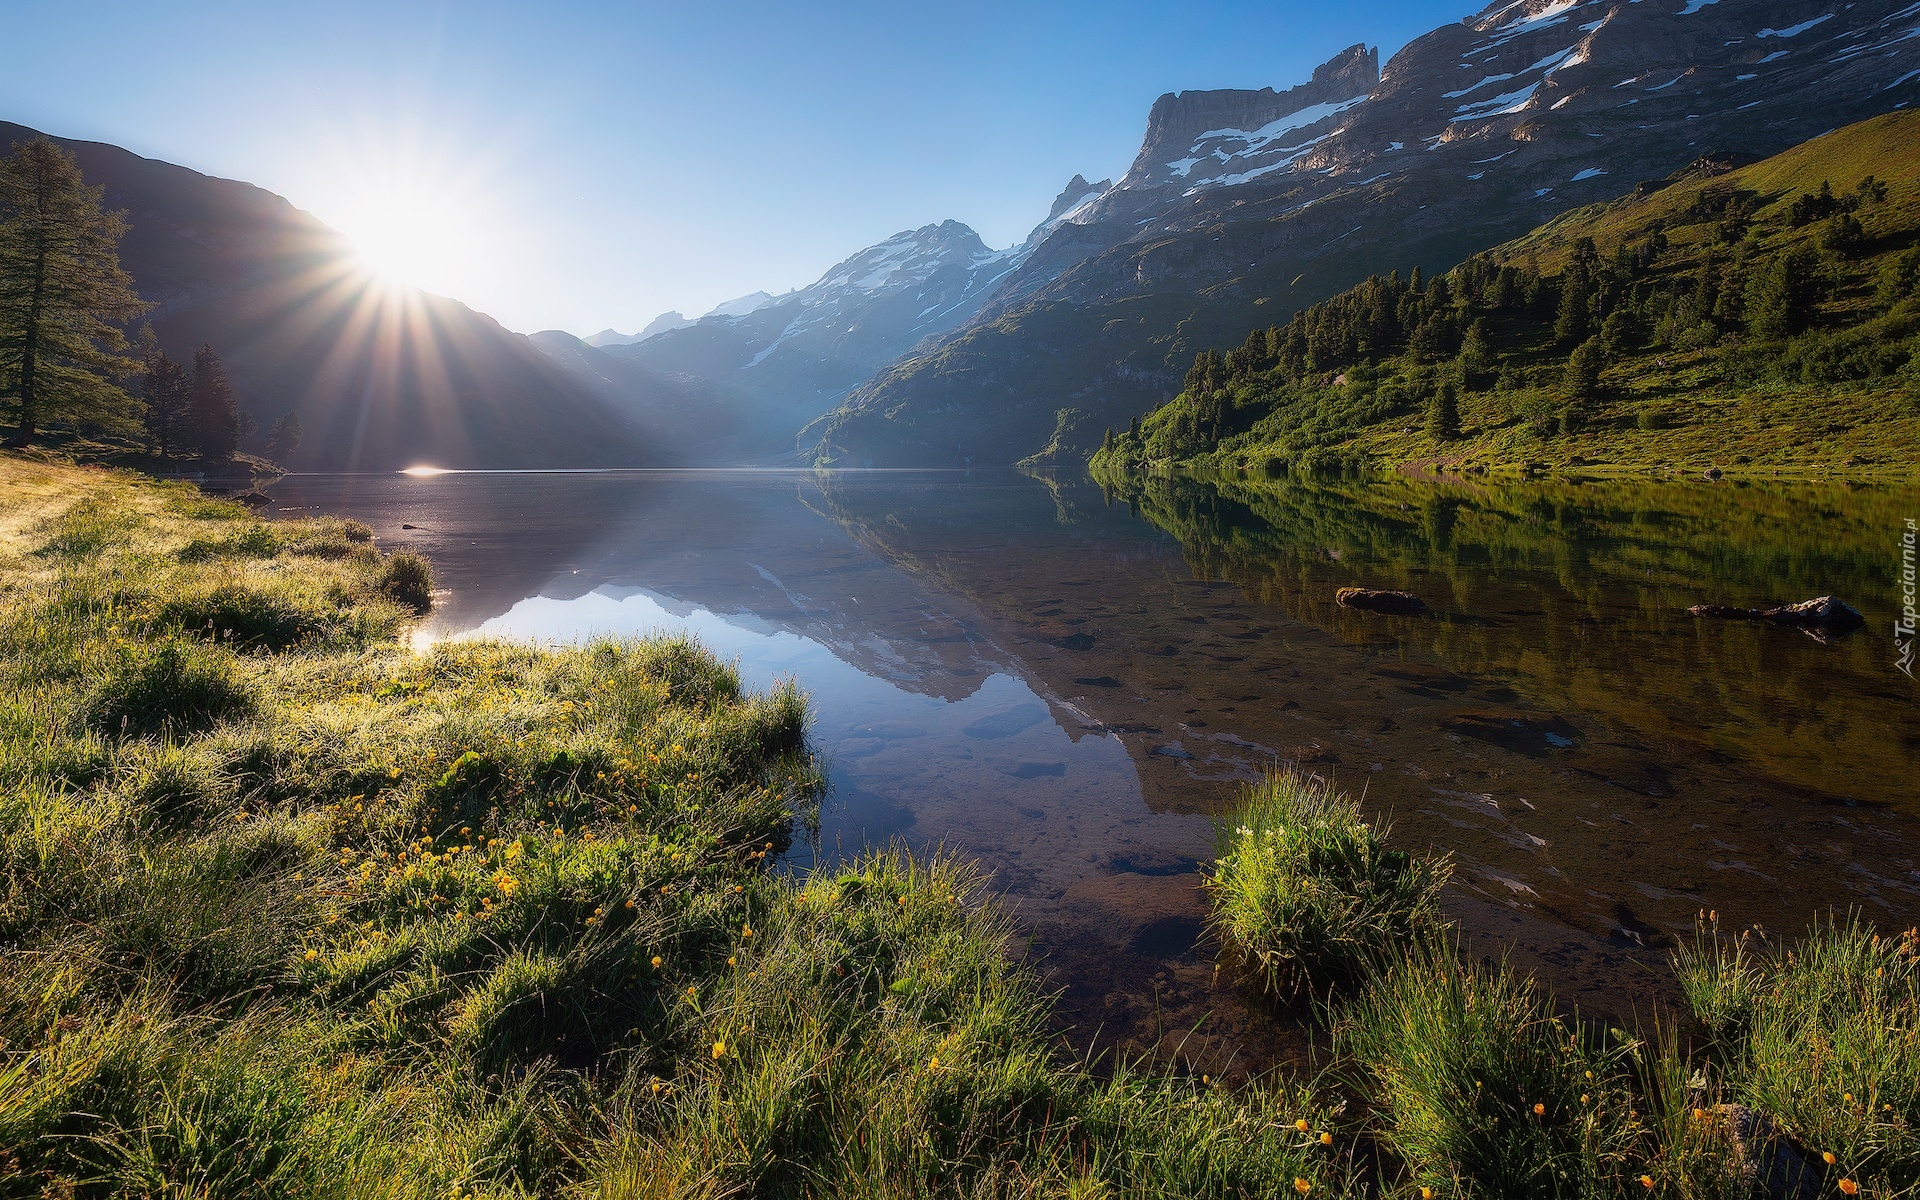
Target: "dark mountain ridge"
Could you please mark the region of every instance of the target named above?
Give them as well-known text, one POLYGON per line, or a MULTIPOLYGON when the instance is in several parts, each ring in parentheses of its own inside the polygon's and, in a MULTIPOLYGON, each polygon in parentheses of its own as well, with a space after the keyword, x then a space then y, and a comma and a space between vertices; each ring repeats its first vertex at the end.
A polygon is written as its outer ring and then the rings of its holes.
MULTIPOLYGON (((270 191, 139 156, 111 144, 52 138, 76 156, 89 183, 104 186, 106 207, 125 211, 130 226, 119 253, 141 296, 155 305, 148 317, 168 354, 186 360, 203 342, 214 346, 229 370, 240 402, 264 431, 279 414, 296 410, 305 429, 303 446, 290 465, 311 470, 390 470, 424 462, 443 467, 617 466, 656 463, 667 457, 648 429, 651 411, 673 407, 675 384, 599 389, 562 371, 524 338, 454 300, 378 281, 363 267, 350 240, 270 191)), ((0 155, 41 133, 19 125, 0 122, 0 155)))

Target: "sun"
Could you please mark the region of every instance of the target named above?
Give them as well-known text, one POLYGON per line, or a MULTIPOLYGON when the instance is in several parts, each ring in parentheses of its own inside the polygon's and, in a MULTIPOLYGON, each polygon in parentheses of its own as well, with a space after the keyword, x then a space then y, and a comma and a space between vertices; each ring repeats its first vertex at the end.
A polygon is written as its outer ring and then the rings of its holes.
POLYGON ((367 190, 337 224, 352 239, 367 269, 385 282, 445 292, 474 248, 465 215, 456 201, 413 182, 397 182, 367 190))

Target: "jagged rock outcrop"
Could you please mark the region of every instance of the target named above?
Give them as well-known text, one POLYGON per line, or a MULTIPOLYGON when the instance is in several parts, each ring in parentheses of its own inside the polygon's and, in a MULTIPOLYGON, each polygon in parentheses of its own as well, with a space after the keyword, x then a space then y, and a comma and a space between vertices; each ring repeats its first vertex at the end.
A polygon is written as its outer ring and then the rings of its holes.
POLYGON ((1062 405, 1083 410, 1092 438, 1169 397, 1196 350, 1232 343, 1374 273, 1417 264, 1435 271, 1582 205, 1614 198, 1679 170, 1708 152, 1766 155, 1920 98, 1920 14, 1897 0, 1864 0, 1847 7, 1793 0, 1504 0, 1475 16, 1414 39, 1372 79, 1373 53, 1355 47, 1327 62, 1309 83, 1284 91, 1185 92, 1156 102, 1140 157, 1122 180, 1047 233, 968 323, 887 367, 820 425, 816 457, 825 462, 892 465, 1012 462, 1046 444, 1062 405))

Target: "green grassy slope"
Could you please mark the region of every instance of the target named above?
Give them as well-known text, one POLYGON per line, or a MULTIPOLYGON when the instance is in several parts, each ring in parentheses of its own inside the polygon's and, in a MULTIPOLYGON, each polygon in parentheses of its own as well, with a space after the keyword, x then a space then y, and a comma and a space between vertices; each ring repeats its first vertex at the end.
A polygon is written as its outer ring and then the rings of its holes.
POLYGON ((1426 463, 1453 469, 1529 463, 1646 467, 1910 469, 1920 449, 1920 361, 1920 113, 1897 113, 1865 121, 1738 170, 1706 159, 1674 179, 1643 185, 1634 196, 1576 211, 1429 281, 1378 276, 1273 328, 1255 331, 1236 350, 1200 354, 1180 396, 1110 439, 1093 461, 1110 468, 1180 463, 1232 467, 1426 463))

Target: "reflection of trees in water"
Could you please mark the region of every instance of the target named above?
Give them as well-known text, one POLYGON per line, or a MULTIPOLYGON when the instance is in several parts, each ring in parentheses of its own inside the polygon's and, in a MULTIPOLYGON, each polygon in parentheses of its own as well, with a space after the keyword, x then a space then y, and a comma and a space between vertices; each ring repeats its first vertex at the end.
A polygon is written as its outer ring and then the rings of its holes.
POLYGON ((1797 786, 1876 799, 1904 797, 1920 733, 1909 697, 1888 675, 1878 631, 1889 594, 1893 539, 1903 516, 1920 508, 1920 490, 1811 483, 1693 484, 1634 481, 1462 484, 1393 478, 1363 482, 1126 477, 1103 480, 1106 495, 1179 539, 1191 570, 1201 578, 1229 579, 1293 617, 1372 645, 1387 637, 1439 657, 1453 671, 1512 679, 1547 704, 1590 714, 1703 761, 1727 751, 1797 786), (1870 630, 1829 646, 1783 629, 1698 621, 1683 610, 1704 599, 1749 606, 1832 593, 1864 610, 1870 630), (1332 590, 1347 583, 1415 591, 1439 611, 1433 619, 1386 622, 1337 608, 1332 590))

